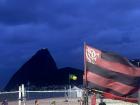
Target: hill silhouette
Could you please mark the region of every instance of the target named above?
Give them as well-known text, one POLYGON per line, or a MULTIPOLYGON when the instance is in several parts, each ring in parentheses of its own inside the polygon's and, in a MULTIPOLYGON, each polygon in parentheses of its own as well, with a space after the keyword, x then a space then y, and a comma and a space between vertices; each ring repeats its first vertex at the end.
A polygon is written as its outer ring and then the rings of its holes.
POLYGON ((40 49, 37 53, 30 58, 12 77, 6 86, 4 90, 9 91, 9 90, 18 89, 18 86, 22 84, 28 85, 26 84, 30 83, 30 85, 33 85, 39 88, 40 87, 44 87, 50 85, 65 85, 69 84, 69 74, 73 74, 77 75, 78 79, 77 81, 71 81, 72 84, 77 85, 81 85, 83 82, 83 77, 82 79, 83 73, 83 71, 78 69, 68 67, 60 69, 58 69, 56 64, 53 58, 48 50, 49 49, 40 49))

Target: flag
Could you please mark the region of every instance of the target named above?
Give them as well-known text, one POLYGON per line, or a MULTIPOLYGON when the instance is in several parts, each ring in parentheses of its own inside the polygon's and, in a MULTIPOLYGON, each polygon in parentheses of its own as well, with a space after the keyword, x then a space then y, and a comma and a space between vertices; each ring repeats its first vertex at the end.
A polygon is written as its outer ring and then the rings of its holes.
POLYGON ((91 47, 87 45, 85 45, 85 68, 86 70, 85 75, 84 77, 87 82, 87 87, 91 89, 95 89, 110 93, 118 96, 125 97, 137 97, 135 94, 137 91, 140 85, 140 69, 131 64, 127 59, 119 55, 113 53, 101 51, 97 49, 91 47), (133 93, 134 95, 132 95, 133 93))

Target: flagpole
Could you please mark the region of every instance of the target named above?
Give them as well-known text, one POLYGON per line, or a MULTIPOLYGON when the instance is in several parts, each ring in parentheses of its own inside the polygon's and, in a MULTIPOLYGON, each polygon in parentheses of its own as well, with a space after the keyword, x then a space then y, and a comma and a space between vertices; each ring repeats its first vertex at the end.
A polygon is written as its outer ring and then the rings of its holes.
POLYGON ((86 62, 86 43, 84 41, 84 77, 85 75, 84 87, 87 88, 87 75, 86 62))
POLYGON ((88 105, 88 96, 87 83, 87 75, 86 62, 86 43, 84 41, 84 77, 85 79, 83 83, 84 83, 84 93, 83 91, 84 97, 84 105, 88 105))

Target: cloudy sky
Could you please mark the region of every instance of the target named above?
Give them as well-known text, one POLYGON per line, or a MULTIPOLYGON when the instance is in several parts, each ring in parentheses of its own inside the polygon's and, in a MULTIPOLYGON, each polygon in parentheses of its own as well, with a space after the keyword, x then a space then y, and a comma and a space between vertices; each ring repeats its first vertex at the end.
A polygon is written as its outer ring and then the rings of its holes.
POLYGON ((120 54, 129 58, 140 58, 140 10, 140 0, 0 0, 0 52, 1 50, 0 59, 0 86, 3 86, 16 71, 38 50, 42 48, 48 48, 50 52, 54 58, 59 68, 68 66, 83 69, 83 43, 85 42, 94 47, 104 50, 116 52, 120 54))

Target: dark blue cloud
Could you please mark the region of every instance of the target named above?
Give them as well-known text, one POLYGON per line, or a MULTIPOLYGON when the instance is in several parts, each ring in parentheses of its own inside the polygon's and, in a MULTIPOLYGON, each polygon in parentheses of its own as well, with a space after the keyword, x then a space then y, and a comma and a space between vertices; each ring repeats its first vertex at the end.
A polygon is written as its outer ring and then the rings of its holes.
POLYGON ((46 47, 49 49, 56 61, 59 67, 70 66, 79 68, 83 69, 83 43, 86 42, 94 47, 104 50, 107 50, 119 53, 127 57, 132 58, 140 58, 140 48, 139 43, 140 35, 139 37, 140 29, 140 6, 139 8, 140 0, 78 0, 19 0, 0 0, 0 36, 1 34, 0 43, 0 47, 2 52, 0 55, 0 80, 4 80, 0 84, 1 85, 9 79, 4 79, 4 75, 7 78, 11 76, 15 71, 35 53, 38 49, 46 47))

